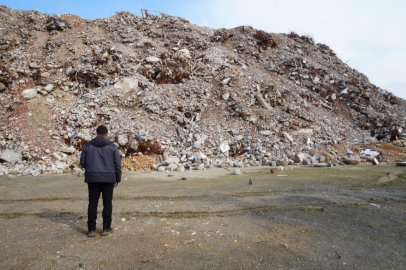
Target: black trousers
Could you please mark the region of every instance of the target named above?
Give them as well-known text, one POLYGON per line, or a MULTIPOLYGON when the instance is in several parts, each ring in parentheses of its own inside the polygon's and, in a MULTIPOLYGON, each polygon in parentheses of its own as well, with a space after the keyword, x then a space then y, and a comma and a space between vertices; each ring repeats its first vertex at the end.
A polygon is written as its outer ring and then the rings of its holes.
POLYGON ((109 229, 111 227, 112 219, 112 204, 114 185, 116 183, 106 183, 100 182, 96 183, 88 183, 89 198, 88 211, 88 231, 96 231, 97 208, 99 199, 101 193, 103 200, 103 230, 109 229))

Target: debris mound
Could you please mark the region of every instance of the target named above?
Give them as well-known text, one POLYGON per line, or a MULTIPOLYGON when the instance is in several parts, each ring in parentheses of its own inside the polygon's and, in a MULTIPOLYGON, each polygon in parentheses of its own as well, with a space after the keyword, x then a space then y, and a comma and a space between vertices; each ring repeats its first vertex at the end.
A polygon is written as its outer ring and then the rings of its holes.
MULTIPOLYGON (((126 169, 137 171, 153 165, 159 170, 207 169, 213 167, 284 166, 298 164, 343 164, 344 153, 334 150, 334 146, 381 144, 393 144, 403 149, 406 145, 405 101, 371 83, 365 75, 347 65, 325 44, 316 43, 311 36, 301 36, 293 32, 286 34, 267 33, 248 26, 215 30, 194 25, 183 19, 165 14, 153 15, 143 12, 142 18, 127 12, 119 12, 110 17, 89 21, 73 15, 51 16, 34 11, 14 10, 2 5, 0 9, 0 155, 0 175, 16 174, 21 175, 47 172, 60 173, 80 170, 78 161, 84 144, 92 139, 98 124, 108 125, 111 139, 118 147, 126 169), (179 163, 164 163, 175 158, 179 163)), ((390 155, 381 150, 386 162, 395 162, 402 154, 390 155)))

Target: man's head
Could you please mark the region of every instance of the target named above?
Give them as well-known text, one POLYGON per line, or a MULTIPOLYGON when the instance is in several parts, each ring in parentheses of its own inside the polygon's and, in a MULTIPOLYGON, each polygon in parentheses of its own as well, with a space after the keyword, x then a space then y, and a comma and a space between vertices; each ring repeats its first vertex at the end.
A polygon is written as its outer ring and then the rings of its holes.
POLYGON ((108 130, 106 126, 102 125, 101 125, 99 126, 98 126, 96 130, 97 134, 97 136, 101 136, 106 137, 108 136, 108 130))

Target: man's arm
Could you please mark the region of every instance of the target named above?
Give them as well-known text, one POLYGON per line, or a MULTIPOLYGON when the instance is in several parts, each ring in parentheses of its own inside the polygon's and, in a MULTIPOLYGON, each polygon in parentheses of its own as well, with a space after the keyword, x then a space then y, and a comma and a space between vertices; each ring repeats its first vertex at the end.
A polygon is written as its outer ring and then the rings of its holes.
POLYGON ((121 182, 122 169, 121 166, 121 157, 120 155, 117 147, 115 147, 114 156, 114 163, 116 175, 116 186, 118 186, 117 182, 118 183, 121 182))
POLYGON ((86 162, 86 155, 87 149, 86 144, 85 146, 82 150, 82 152, 80 158, 80 166, 83 168, 85 168, 86 162))

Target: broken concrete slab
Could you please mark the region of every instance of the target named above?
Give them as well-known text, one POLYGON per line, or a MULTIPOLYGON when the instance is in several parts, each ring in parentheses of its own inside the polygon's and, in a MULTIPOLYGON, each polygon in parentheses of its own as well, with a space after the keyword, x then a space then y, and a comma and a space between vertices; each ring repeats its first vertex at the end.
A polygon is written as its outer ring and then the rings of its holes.
POLYGON ((10 163, 21 162, 22 158, 22 157, 21 153, 7 149, 2 152, 0 159, 10 163))

